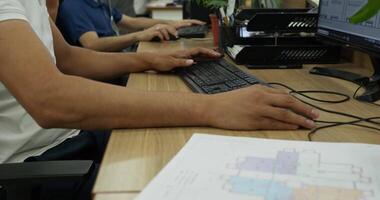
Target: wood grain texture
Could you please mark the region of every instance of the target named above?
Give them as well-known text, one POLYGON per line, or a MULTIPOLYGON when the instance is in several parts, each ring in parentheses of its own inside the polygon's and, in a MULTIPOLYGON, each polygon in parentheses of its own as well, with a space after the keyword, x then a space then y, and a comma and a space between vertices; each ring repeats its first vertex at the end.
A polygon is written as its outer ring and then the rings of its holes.
MULTIPOLYGON (((140 192, 152 179, 183 146, 194 133, 204 133, 262 138, 294 140, 307 140, 306 134, 309 130, 285 131, 233 131, 202 127, 180 127, 176 128, 159 128, 115 130, 112 135, 96 183, 93 193, 104 192, 140 192)), ((352 96, 358 86, 349 82, 327 77, 312 75, 308 73, 312 66, 306 66, 302 69, 286 70, 250 70, 249 72, 254 74, 261 79, 267 82, 280 82, 299 90, 326 90, 337 91, 352 96)), ((174 74, 146 73, 131 74, 127 87, 151 91, 170 91, 191 92, 181 79, 174 74)), ((367 143, 380 144, 380 134, 374 131, 351 126, 343 126, 321 131, 313 137, 316 141, 367 143)), ((367 117, 380 116, 380 108, 375 106, 359 102, 354 100, 340 104, 330 104, 308 101, 324 108, 367 117)), ((212 42, 206 41, 181 40, 176 42, 162 43, 144 43, 140 45, 139 51, 161 51, 165 49, 176 50, 191 47, 198 43, 210 47, 212 42)), ((365 57, 363 63, 348 64, 332 65, 334 67, 369 75, 372 71, 370 66, 362 67, 368 64, 365 57), (358 64, 362 66, 357 68, 358 64)), ((346 121, 351 119, 322 112, 320 120, 346 121)), ((327 95, 314 95, 318 97, 335 98, 327 95)))
POLYGON ((137 197, 138 193, 102 193, 95 195, 94 200, 133 200, 137 197))

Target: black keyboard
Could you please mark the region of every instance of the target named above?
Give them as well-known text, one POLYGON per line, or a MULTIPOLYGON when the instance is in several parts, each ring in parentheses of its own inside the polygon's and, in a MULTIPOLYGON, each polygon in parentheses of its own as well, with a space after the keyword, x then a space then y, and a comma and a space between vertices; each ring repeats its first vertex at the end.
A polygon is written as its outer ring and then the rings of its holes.
POLYGON ((204 38, 206 35, 208 31, 208 27, 205 25, 197 25, 193 26, 185 27, 178 29, 178 35, 179 37, 188 38, 204 38))
POLYGON ((194 92, 212 94, 220 93, 242 88, 252 85, 257 84, 266 84, 254 76, 243 71, 223 59, 215 61, 210 61, 198 63, 190 67, 177 69, 176 72, 194 92))

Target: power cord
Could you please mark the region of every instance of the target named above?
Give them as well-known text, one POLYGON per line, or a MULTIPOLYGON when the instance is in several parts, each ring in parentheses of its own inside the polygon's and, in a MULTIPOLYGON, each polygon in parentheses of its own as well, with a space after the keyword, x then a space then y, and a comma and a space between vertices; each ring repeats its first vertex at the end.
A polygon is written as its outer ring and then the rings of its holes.
POLYGON ((380 119, 380 117, 375 117, 371 118, 367 118, 353 121, 349 122, 346 122, 332 123, 329 125, 318 127, 309 132, 307 135, 309 141, 313 141, 312 138, 313 135, 320 130, 328 128, 336 127, 345 125, 349 125, 361 127, 378 131, 380 132, 380 128, 378 128, 370 126, 359 124, 357 124, 357 123, 365 121, 370 120, 380 119))
MULTIPOLYGON (((357 124, 361 122, 366 122, 375 125, 380 126, 380 122, 375 121, 373 120, 380 119, 380 117, 363 118, 359 116, 354 115, 335 111, 323 108, 315 105, 311 103, 307 102, 296 96, 298 95, 311 100, 324 103, 331 103, 336 104, 346 102, 350 100, 350 96, 338 92, 328 91, 310 90, 298 91, 284 84, 280 83, 267 83, 270 85, 275 85, 283 87, 289 90, 289 95, 290 94, 302 102, 319 110, 329 113, 347 117, 355 119, 355 120, 347 122, 325 121, 320 120, 316 120, 315 122, 329 124, 324 126, 318 127, 309 132, 307 135, 309 141, 313 141, 312 136, 316 134, 319 130, 340 126, 347 125, 356 126, 369 129, 376 130, 380 132, 380 128, 376 128, 371 126, 360 124, 357 124), (330 94, 338 96, 343 98, 337 100, 329 100, 312 97, 306 94, 330 94)), ((357 89, 354 95, 355 96, 362 86, 357 89)), ((379 104, 374 104, 377 105, 379 104)))
MULTIPOLYGON (((353 98, 356 99, 357 98, 357 94, 360 90, 360 89, 364 87, 364 85, 360 85, 356 90, 354 93, 353 98)), ((365 102, 371 104, 372 105, 380 107, 380 104, 379 104, 372 102, 365 102)))

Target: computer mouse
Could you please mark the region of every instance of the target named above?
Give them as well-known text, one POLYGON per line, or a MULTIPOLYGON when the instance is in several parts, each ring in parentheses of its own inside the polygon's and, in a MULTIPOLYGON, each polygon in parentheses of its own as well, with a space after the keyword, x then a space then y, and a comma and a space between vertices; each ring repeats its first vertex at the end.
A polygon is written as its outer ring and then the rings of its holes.
POLYGON ((225 56, 223 55, 222 55, 219 57, 211 57, 200 55, 199 56, 195 56, 191 58, 195 61, 194 62, 200 63, 201 62, 207 62, 216 61, 221 59, 225 56))
POLYGON ((165 5, 168 7, 175 7, 177 4, 174 2, 170 2, 165 5))
MULTIPOLYGON (((151 41, 152 42, 161 42, 161 41, 160 37, 156 36, 152 38, 151 41)), ((170 38, 169 41, 172 41, 180 39, 179 38, 174 36, 174 35, 169 34, 170 38)))

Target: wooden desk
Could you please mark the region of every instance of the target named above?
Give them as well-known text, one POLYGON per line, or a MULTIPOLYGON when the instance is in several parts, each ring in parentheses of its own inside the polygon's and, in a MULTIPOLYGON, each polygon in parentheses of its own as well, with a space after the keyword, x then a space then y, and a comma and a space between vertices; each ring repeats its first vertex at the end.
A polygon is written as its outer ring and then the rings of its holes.
POLYGON ((150 13, 151 11, 151 17, 154 19, 173 20, 179 20, 183 19, 182 5, 167 6, 168 1, 155 1, 148 4, 147 5, 147 9, 150 13))
POLYGON ((97 194, 94 198, 94 200, 133 200, 137 197, 138 193, 105 193, 103 194, 97 194))
MULTIPOLYGON (((264 138, 296 140, 307 140, 306 134, 308 130, 286 131, 232 131, 209 128, 194 127, 190 128, 162 128, 117 130, 113 132, 100 170, 94 190, 95 193, 110 192, 140 192, 149 182, 181 148, 195 132, 264 138)), ((313 89, 338 91, 352 96, 357 86, 351 83, 333 78, 311 75, 308 72, 311 66, 306 66, 302 69, 290 70, 252 70, 251 72, 260 78, 268 82, 279 82, 284 83, 299 90, 313 89)), ((191 92, 179 77, 171 74, 141 73, 131 74, 127 87, 144 90, 155 91, 168 91, 191 92)), ((348 126, 329 129, 322 131, 314 136, 314 140, 322 141, 375 143, 380 144, 380 134, 370 130, 348 126)), ((379 115, 380 108, 353 100, 348 102, 340 104, 313 103, 325 108, 360 115, 364 117, 370 117, 379 115)), ((212 41, 182 40, 164 43, 142 43, 138 51, 161 51, 165 49, 177 50, 199 45, 211 47, 212 41)), ((361 72, 365 74, 370 74, 370 69, 355 67, 352 65, 339 65, 336 67, 341 67, 353 71, 361 72)), ((321 113, 321 119, 326 120, 348 120, 345 118, 325 113, 321 113)))

